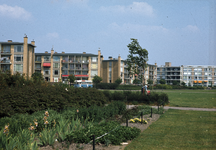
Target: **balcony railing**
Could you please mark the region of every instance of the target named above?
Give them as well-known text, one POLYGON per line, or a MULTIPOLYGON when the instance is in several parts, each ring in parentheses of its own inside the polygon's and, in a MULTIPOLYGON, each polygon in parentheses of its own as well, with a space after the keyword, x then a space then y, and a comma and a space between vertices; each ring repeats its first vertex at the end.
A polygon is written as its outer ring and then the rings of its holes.
POLYGON ((1 63, 11 63, 11 61, 9 60, 2 60, 1 63))
POLYGON ((3 51, 0 52, 3 53, 8 53, 6 54, 11 53, 11 51, 7 51, 3 50, 3 51))

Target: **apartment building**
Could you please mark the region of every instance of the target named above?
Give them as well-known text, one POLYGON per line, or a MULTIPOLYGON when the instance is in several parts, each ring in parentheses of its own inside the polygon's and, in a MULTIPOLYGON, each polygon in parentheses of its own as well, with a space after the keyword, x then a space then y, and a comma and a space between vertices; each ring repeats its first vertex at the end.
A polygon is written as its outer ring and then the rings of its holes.
POLYGON ((160 80, 163 79, 166 81, 166 84, 173 84, 174 81, 179 82, 177 83, 181 83, 183 81, 182 77, 183 78, 182 76, 183 72, 183 67, 181 66, 171 66, 171 62, 165 62, 165 66, 158 66, 157 69, 157 82, 158 84, 160 80))
POLYGON ((92 54, 87 54, 86 52, 80 53, 66 53, 64 52, 60 53, 54 52, 53 48, 49 54, 47 51, 44 53, 35 53, 35 72, 39 72, 42 73, 46 81, 55 82, 66 82, 68 81, 67 77, 70 75, 74 75, 75 76, 77 80, 92 80, 92 78, 96 75, 100 76, 100 72, 101 58, 100 59, 101 53, 99 49, 98 51, 98 55, 92 54))
POLYGON ((102 59, 101 72, 101 76, 103 80, 101 81, 104 83, 115 83, 115 81, 119 78, 121 78, 123 82, 124 80, 124 62, 121 58, 119 55, 117 59, 111 57, 110 56, 108 60, 103 60, 103 56, 102 59))
POLYGON ((35 51, 35 41, 31 41, 31 43, 28 43, 28 38, 26 35, 24 38, 24 42, 14 42, 11 40, 6 41, 8 42, 0 42, 0 70, 4 71, 8 70, 12 73, 10 74, 14 74, 17 72, 21 73, 26 75, 26 77, 31 77, 31 76, 34 72, 34 67, 35 61, 34 63, 35 51))
POLYGON ((212 86, 216 86, 216 66, 198 65, 186 65, 188 66, 183 66, 183 81, 185 82, 187 86, 207 86, 205 87, 212 86))
POLYGON ((146 70, 145 68, 145 72, 142 68, 138 67, 139 71, 139 74, 130 75, 127 69, 127 67, 126 60, 122 60, 120 56, 117 57, 119 58, 115 58, 109 57, 109 59, 104 61, 102 57, 101 73, 103 81, 101 82, 106 83, 114 83, 116 79, 121 78, 123 84, 132 84, 134 79, 139 79, 139 81, 142 74, 142 77, 145 73, 145 84, 149 83, 147 81, 148 79, 152 79, 155 84, 157 73, 157 64, 153 65, 148 64, 146 70))

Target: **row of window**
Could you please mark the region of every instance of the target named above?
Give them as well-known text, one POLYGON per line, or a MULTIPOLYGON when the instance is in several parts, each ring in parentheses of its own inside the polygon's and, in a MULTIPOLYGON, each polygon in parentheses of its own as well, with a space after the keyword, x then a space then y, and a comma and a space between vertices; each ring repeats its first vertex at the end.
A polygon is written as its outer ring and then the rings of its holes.
MULTIPOLYGON (((183 76, 183 80, 192 80, 192 77, 190 76, 183 76)), ((203 78, 201 77, 194 77, 194 80, 203 80, 203 78)), ((211 80, 213 78, 211 77, 204 77, 204 80, 211 80)))
MULTIPOLYGON (((14 45, 14 52, 23 52, 23 45, 14 45)), ((11 46, 10 45, 6 45, 4 46, 3 47, 3 52, 6 53, 11 53, 11 46)))

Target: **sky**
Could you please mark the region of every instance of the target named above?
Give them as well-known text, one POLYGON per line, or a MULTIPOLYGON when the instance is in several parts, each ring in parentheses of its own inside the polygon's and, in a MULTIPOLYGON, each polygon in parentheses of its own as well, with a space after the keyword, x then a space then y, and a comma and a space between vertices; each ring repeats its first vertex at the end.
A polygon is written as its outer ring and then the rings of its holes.
POLYGON ((8 0, 0 0, 0 42, 5 42, 8 40, 15 42, 23 42, 23 37, 27 34, 29 43, 34 39, 36 47, 35 53, 51 52, 52 47, 58 54, 63 51, 66 53, 80 53, 85 52, 87 53, 98 54, 99 48, 106 61, 110 55, 116 59, 120 55, 122 59, 126 59, 129 52, 127 45, 131 42, 131 38, 137 39, 141 47, 149 51, 148 60, 149 64, 165 65, 165 62, 171 62, 172 66, 189 65, 216 65, 216 0, 124 0, 8 0))

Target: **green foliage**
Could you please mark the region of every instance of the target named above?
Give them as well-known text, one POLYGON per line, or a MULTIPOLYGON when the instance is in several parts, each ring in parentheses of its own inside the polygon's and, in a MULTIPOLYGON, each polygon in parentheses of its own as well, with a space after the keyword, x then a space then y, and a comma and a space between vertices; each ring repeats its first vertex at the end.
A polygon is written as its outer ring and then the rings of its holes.
POLYGON ((173 85, 179 85, 179 82, 177 81, 173 81, 173 85))
POLYGON ((109 91, 104 91, 103 90, 105 97, 106 95, 109 100, 110 101, 114 100, 115 101, 121 101, 123 102, 135 104, 142 103, 146 104, 157 103, 159 102, 159 99, 162 99, 164 103, 164 104, 168 104, 168 95, 164 93, 161 93, 151 92, 150 95, 144 95, 140 93, 142 92, 122 91, 113 91, 115 92, 109 91))
POLYGON ((37 72, 36 72, 31 75, 33 76, 31 76, 34 82, 35 83, 39 83, 43 81, 44 81, 43 75, 41 73, 37 72))
POLYGON ((122 79, 121 78, 117 78, 119 79, 116 79, 115 83, 119 85, 120 84, 122 83, 122 79))
POLYGON ((153 84, 153 80, 149 79, 147 80, 148 84, 153 84))
POLYGON ((101 143, 105 144, 108 139, 112 144, 117 145, 118 145, 122 142, 124 142, 128 140, 131 140, 137 137, 140 133, 141 132, 140 129, 122 126, 121 126, 116 122, 111 121, 109 122, 103 122, 99 124, 93 126, 91 125, 85 128, 78 131, 73 132, 73 133, 68 135, 67 138, 71 141, 69 142, 73 141, 77 143, 87 143, 91 141, 92 134, 93 136, 94 134, 96 138, 112 130, 114 131, 112 132, 111 132, 103 137, 95 140, 96 143, 101 143))
POLYGON ((166 84, 166 81, 164 79, 160 79, 159 82, 161 84, 166 84))
POLYGON ((21 88, 18 87, 8 88, 3 91, 0 91, 0 117, 6 116, 10 116, 16 113, 30 113, 30 114, 37 111, 44 110, 48 109, 48 108, 59 111, 67 107, 77 106, 78 107, 84 106, 88 107, 92 105, 95 105, 102 106, 106 103, 107 99, 104 95, 102 91, 98 91, 97 89, 89 88, 70 88, 66 89, 59 85, 57 85, 53 86, 49 84, 44 83, 40 85, 24 86, 21 88))
POLYGON ((71 83, 75 83, 74 82, 76 79, 77 78, 73 75, 69 75, 68 78, 71 83))
POLYGON ((181 82, 181 85, 184 86, 187 84, 185 82, 181 82))
POLYGON ((97 84, 101 82, 102 80, 102 78, 96 75, 92 78, 94 79, 92 80, 94 84, 97 84))
POLYGON ((134 79, 133 82, 133 84, 140 84, 142 82, 138 79, 134 79))
MULTIPOLYGON (((137 69, 137 66, 142 68, 144 71, 147 66, 148 56, 148 52, 147 50, 142 48, 139 44, 137 39, 135 39, 131 38, 132 42, 126 46, 129 48, 129 55, 127 56, 127 60, 126 62, 128 66, 127 70, 129 71, 129 74, 139 74, 139 69, 137 69)), ((143 78, 145 77, 143 76, 142 76, 143 78)), ((143 81, 144 82, 145 78, 143 81)))
POLYGON ((120 85, 116 83, 99 83, 98 85, 97 83, 97 88, 100 89, 115 89, 120 85))

